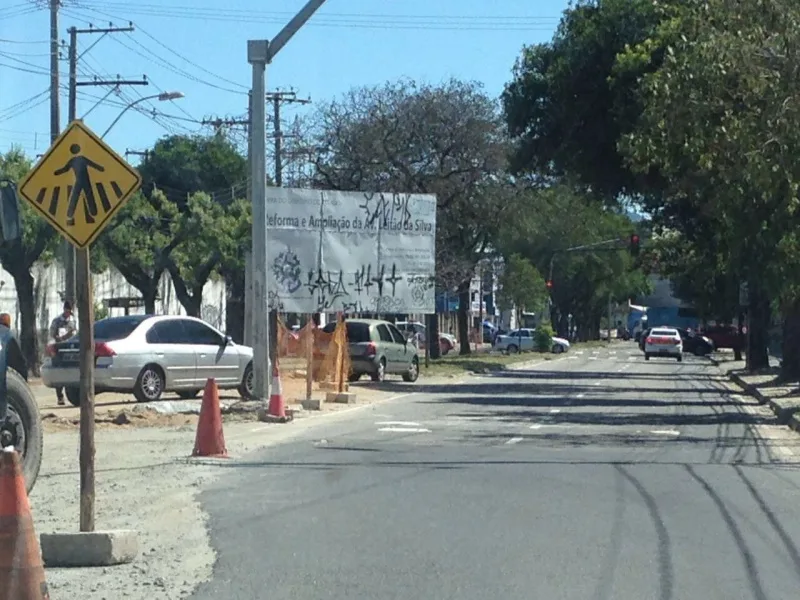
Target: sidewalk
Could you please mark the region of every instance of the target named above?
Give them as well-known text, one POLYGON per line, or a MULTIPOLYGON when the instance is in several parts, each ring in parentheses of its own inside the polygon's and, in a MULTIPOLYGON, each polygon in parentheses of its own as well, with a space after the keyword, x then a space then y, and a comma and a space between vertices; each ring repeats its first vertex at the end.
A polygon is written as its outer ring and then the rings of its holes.
POLYGON ((744 361, 735 361, 732 354, 718 353, 712 359, 725 374, 748 394, 769 407, 775 414, 781 424, 787 425, 796 432, 800 432, 800 381, 780 381, 778 359, 771 357, 770 361, 771 367, 755 373, 746 373, 744 361))

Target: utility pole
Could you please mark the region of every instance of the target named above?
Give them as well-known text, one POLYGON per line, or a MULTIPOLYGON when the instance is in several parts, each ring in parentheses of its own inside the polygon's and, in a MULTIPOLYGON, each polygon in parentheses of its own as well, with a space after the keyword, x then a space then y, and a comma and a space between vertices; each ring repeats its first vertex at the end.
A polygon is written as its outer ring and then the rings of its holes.
POLYGON ((253 303, 251 313, 253 317, 254 343, 254 396, 265 402, 269 397, 269 302, 267 286, 267 275, 268 261, 266 193, 266 137, 265 133, 266 113, 266 67, 286 44, 326 1, 324 0, 309 0, 272 40, 247 40, 247 59, 252 67, 252 105, 250 134, 252 141, 251 149, 252 211, 253 220, 252 229, 253 303))
MULTIPOLYGON (((67 253, 67 299, 74 304, 78 299, 78 326, 80 334, 81 384, 79 471, 80 469, 80 532, 93 532, 95 528, 95 470, 94 413, 94 360, 93 307, 91 297, 91 277, 89 248, 77 250, 70 244, 67 253)), ((77 65, 79 57, 77 51, 78 34, 105 34, 118 32, 133 31, 133 26, 123 28, 94 28, 82 29, 70 28, 69 65, 69 118, 70 124, 77 119, 77 88, 81 86, 134 85, 148 85, 147 79, 126 81, 121 79, 106 81, 97 79, 78 82, 77 77, 77 65)))
POLYGON ((59 85, 59 39, 58 22, 60 0, 50 0, 50 131, 51 143, 55 141, 60 132, 60 108, 59 85))
POLYGON ((280 110, 282 104, 307 104, 311 103, 311 99, 298 99, 294 91, 279 91, 266 93, 266 100, 271 101, 273 105, 274 121, 275 175, 275 185, 282 188, 282 143, 284 135, 282 131, 280 110))
MULTIPOLYGON (((69 38, 69 77, 68 100, 68 118, 69 124, 77 119, 77 87, 84 86, 131 85, 149 85, 145 79, 129 81, 119 79, 110 81, 94 80, 78 82, 77 77, 77 66, 79 58, 77 44, 79 34, 103 34, 135 31, 133 26, 117 28, 119 27, 78 29, 74 27, 68 28, 69 38)), ((65 298, 74 305, 76 298, 76 251, 73 245, 64 240, 66 288, 65 298)))
POLYGON ((149 159, 151 151, 147 149, 143 151, 132 150, 126 149, 125 154, 126 160, 128 156, 138 156, 143 157, 145 162, 149 159))

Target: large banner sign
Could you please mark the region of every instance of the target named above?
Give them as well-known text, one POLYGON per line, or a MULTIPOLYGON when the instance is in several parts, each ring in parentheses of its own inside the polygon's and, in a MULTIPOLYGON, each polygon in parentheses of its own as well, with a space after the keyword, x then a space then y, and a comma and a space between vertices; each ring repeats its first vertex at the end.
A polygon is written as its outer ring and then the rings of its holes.
POLYGON ((269 187, 267 191, 268 272, 267 277, 270 308, 285 312, 305 313, 324 312, 435 313, 435 267, 436 195, 345 192, 269 187))

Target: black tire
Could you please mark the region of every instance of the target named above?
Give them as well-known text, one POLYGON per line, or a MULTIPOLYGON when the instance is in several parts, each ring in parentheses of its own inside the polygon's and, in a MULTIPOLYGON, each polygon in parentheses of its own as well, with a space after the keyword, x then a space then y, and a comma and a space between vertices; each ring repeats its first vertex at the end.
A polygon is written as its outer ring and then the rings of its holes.
POLYGON ((80 388, 78 387, 65 387, 64 390, 65 395, 70 404, 76 407, 79 407, 81 403, 80 388))
POLYGON ((552 348, 552 353, 557 354, 563 353, 564 351, 564 347, 559 344, 554 344, 552 348))
POLYGON ((355 382, 359 381, 362 375, 361 373, 351 373, 348 377, 348 381, 351 382, 355 382))
POLYGON ((402 374, 402 377, 405 382, 416 382, 419 377, 419 360, 416 356, 412 358, 412 362, 410 367, 407 371, 402 374))
POLYGON ((519 352, 519 348, 518 346, 514 344, 510 344, 507 348, 507 354, 515 354, 519 352))
POLYGON ((645 354, 645 360, 648 361, 650 360, 650 355, 646 353, 645 354))
POLYGON ((134 395, 139 402, 154 402, 159 400, 164 392, 165 382, 165 378, 162 369, 153 363, 144 367, 137 378, 134 390, 134 395))
POLYGON ((371 380, 374 382, 380 382, 384 381, 386 374, 386 362, 385 358, 381 358, 378 363, 378 366, 376 371, 370 374, 371 380))
POLYGON ((250 400, 254 399, 254 383, 253 366, 250 362, 245 369, 242 380, 238 388, 238 392, 243 399, 250 400))
POLYGON ((8 410, 4 424, 0 423, 2 427, 4 441, 11 435, 11 442, 21 454, 23 475, 26 483, 26 489, 29 494, 33 488, 40 470, 43 452, 43 432, 40 414, 36 400, 29 386, 23 377, 10 367, 7 371, 7 390, 8 410))
POLYGON ((185 390, 176 392, 180 399, 188 400, 196 398, 200 390, 185 390))

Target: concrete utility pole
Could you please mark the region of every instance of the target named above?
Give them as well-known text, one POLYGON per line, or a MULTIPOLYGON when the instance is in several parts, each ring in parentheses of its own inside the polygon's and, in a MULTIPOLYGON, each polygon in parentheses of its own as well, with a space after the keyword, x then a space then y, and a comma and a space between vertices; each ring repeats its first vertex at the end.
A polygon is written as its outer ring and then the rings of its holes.
POLYGON ((252 228, 253 304, 252 309, 254 337, 254 394, 259 400, 266 401, 269 397, 269 299, 267 287, 267 222, 266 199, 266 137, 265 133, 266 113, 266 67, 286 44, 323 4, 326 0, 309 0, 304 6, 272 40, 248 40, 247 58, 252 67, 252 103, 250 136, 252 140, 251 147, 252 210, 253 222, 252 228))
POLYGON ((291 91, 279 91, 266 93, 266 100, 273 103, 274 132, 275 170, 275 186, 282 187, 283 162, 282 149, 282 144, 284 136, 281 125, 281 117, 280 110, 282 104, 311 104, 311 99, 298 99, 295 92, 291 91))
MULTIPOLYGON (((115 27, 78 29, 74 27, 68 28, 69 38, 69 77, 68 100, 68 122, 70 123, 77 119, 77 88, 81 86, 136 85, 148 85, 147 79, 137 80, 93 80, 82 82, 77 81, 77 65, 79 60, 77 42, 79 34, 103 34, 135 31, 133 26, 119 28, 115 27)), ((76 248, 64 239, 65 269, 66 288, 65 293, 66 299, 74 305, 76 300, 76 248)))
POLYGON ((59 40, 58 21, 60 0, 50 0, 50 131, 51 143, 55 141, 60 132, 60 107, 59 84, 59 40))

